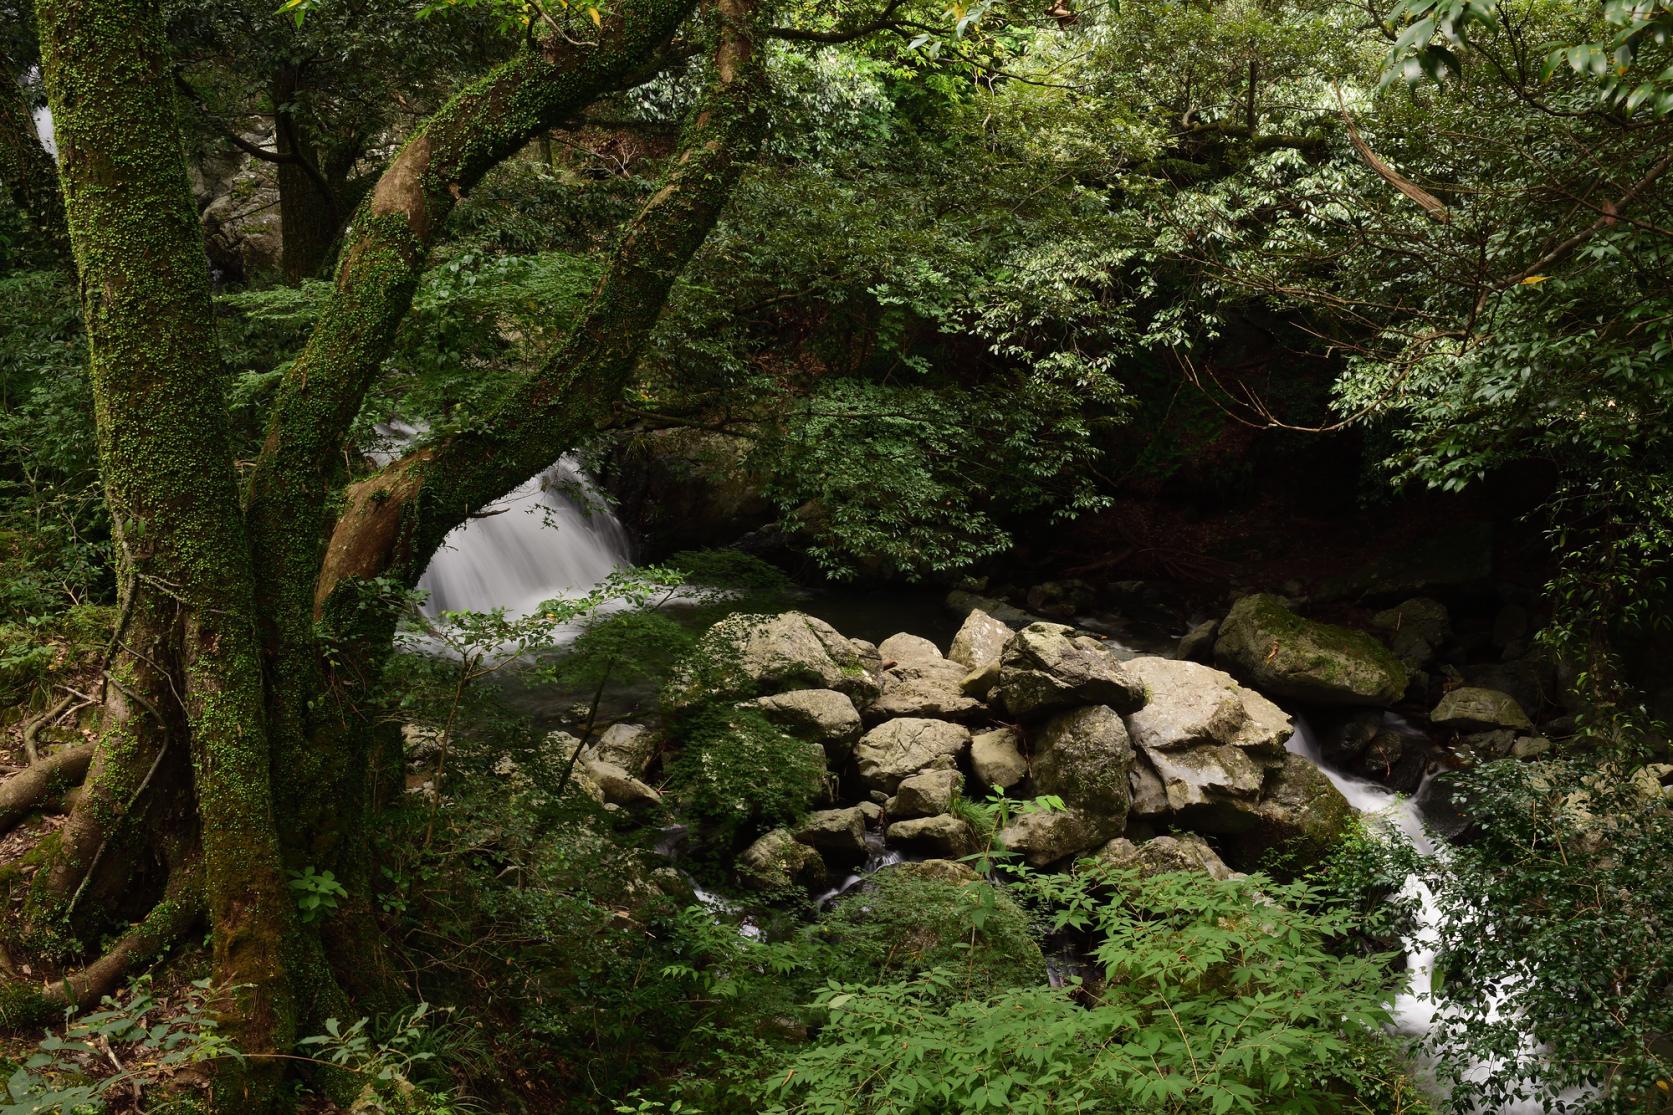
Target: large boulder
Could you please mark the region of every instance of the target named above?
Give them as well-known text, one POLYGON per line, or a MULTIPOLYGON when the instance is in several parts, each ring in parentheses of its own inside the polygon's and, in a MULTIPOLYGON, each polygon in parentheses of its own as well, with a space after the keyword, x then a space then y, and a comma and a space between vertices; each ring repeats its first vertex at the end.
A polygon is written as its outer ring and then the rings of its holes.
POLYGON ((702 635, 693 651, 679 666, 665 693, 665 703, 675 712, 715 700, 738 700, 799 689, 828 689, 841 692, 863 706, 876 696, 880 686, 857 647, 824 621, 797 611, 775 615, 738 614, 721 619, 702 635))
POLYGON ((793 832, 797 841, 817 849, 839 860, 854 861, 863 859, 867 852, 865 841, 866 818, 864 812, 857 807, 817 811, 807 815, 793 832))
POLYGON ((1531 728, 1531 721, 1514 697, 1503 692, 1491 689, 1465 686, 1451 690, 1443 696, 1431 714, 1430 720, 1438 726, 1465 729, 1499 729, 1522 730, 1531 728))
POLYGON ((841 763, 847 759, 863 731, 862 721, 852 700, 844 693, 828 689, 808 689, 769 695, 744 703, 760 710, 767 720, 794 737, 820 744, 833 763, 841 763))
POLYGON ((978 836, 966 821, 947 813, 893 822, 888 828, 886 836, 889 843, 905 849, 934 857, 956 859, 973 854, 980 849, 978 836))
POLYGON ((593 758, 582 759, 580 767, 593 784, 597 786, 607 804, 630 808, 648 808, 660 805, 662 800, 658 792, 616 764, 593 758))
POLYGON ((1106 842, 1111 834, 1107 821, 1072 807, 1064 810, 1030 810, 1013 817, 1003 830, 1001 841, 1007 850, 1022 856, 1033 867, 1046 867, 1086 853, 1106 842))
POLYGON ((1222 622, 1215 648, 1216 659, 1233 673, 1265 693, 1326 705, 1390 705, 1401 699, 1409 679, 1407 667, 1377 639, 1364 632, 1304 619, 1292 612, 1275 596, 1259 594, 1239 599, 1222 622))
POLYGON ((951 660, 971 670, 977 670, 999 660, 1006 644, 1015 632, 1010 626, 979 608, 973 608, 952 640, 947 656, 951 660))
POLYGON ((1260 800, 1254 810, 1252 826, 1227 847, 1235 865, 1252 869, 1267 852, 1278 852, 1289 865, 1308 865, 1322 858, 1342 838, 1353 822, 1354 810, 1320 768, 1302 756, 1287 754, 1283 766, 1269 772, 1260 800))
POLYGON ((1202 825, 1212 831, 1241 825, 1224 819, 1228 812, 1238 814, 1253 806, 1260 794, 1266 773, 1243 749, 1228 745, 1200 745, 1171 751, 1147 747, 1143 752, 1161 782, 1169 812, 1185 814, 1185 823, 1202 825))
POLYGON ((594 752, 599 759, 616 765, 636 777, 642 777, 656 756, 659 743, 652 729, 639 724, 617 723, 606 729, 594 747, 594 752))
POLYGON ((971 768, 979 782, 992 789, 1009 790, 1022 782, 1028 775, 1028 764, 1020 749, 1020 736, 1014 728, 999 727, 973 735, 970 751, 971 768))
POLYGON ((1018 632, 1007 643, 1001 656, 998 689, 1004 707, 1014 718, 1029 719, 1080 706, 1105 705, 1123 713, 1136 711, 1146 702, 1143 686, 1125 670, 1122 664, 1110 650, 1091 637, 1073 635, 1073 629, 1059 624, 1035 623, 1018 632))
POLYGON ((885 653, 880 695, 865 710, 865 717, 873 722, 899 717, 922 717, 959 720, 972 718, 982 710, 981 702, 963 691, 966 668, 941 657, 931 645, 932 657, 925 655, 903 660, 892 660, 885 653))
POLYGON ((894 662, 931 661, 944 661, 943 656, 935 643, 928 639, 908 633, 898 633, 885 639, 876 647, 885 665, 894 662))
POLYGON ((1199 871, 1217 880, 1226 880, 1235 874, 1201 836, 1193 833, 1181 833, 1176 835, 1161 835, 1137 845, 1124 837, 1113 840, 1097 850, 1090 859, 1117 869, 1135 869, 1144 877, 1170 872, 1199 871))
POLYGON ((1169 750, 1201 744, 1237 746, 1276 759, 1292 731, 1292 719, 1268 699, 1238 684, 1229 674, 1195 662, 1153 657, 1138 657, 1125 662, 1125 669, 1142 683, 1149 697, 1144 707, 1129 715, 1126 722, 1136 746, 1169 750))
POLYGON ((963 778, 959 771, 948 769, 926 771, 903 780, 894 797, 889 800, 885 811, 893 820, 905 820, 949 813, 962 788, 963 778))
POLYGON ((955 768, 958 756, 969 746, 971 736, 968 728, 943 721, 920 718, 898 718, 885 722, 867 732, 855 747, 854 758, 861 780, 869 790, 893 794, 904 779, 923 770, 955 768))
POLYGON ((1129 777, 1135 753, 1122 718, 1108 706, 1097 705, 1061 713, 1047 721, 1036 735, 1032 782, 1037 793, 1059 796, 1067 805, 1084 813, 1096 827, 1113 836, 1124 829, 1129 805, 1129 777))
POLYGON ((760 837, 739 856, 737 867, 740 878, 746 885, 759 890, 771 890, 798 884, 810 890, 823 886, 827 879, 827 870, 823 858, 816 850, 795 840, 787 830, 775 829, 760 837))

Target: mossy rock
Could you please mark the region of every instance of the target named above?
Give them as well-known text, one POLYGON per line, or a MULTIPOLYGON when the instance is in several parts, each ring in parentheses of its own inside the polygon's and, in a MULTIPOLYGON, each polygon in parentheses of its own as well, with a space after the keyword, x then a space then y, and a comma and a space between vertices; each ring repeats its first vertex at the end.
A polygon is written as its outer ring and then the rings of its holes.
POLYGON ((1037 985, 1046 979, 1045 960, 1024 911, 1002 891, 985 881, 959 882, 949 874, 905 870, 905 866, 879 871, 867 886, 844 900, 813 931, 830 951, 824 969, 829 978, 845 982, 870 983, 909 978, 936 967, 968 972, 969 993, 981 995, 1005 988, 1037 985), (992 904, 975 929, 975 911, 991 896, 992 904))
POLYGON ((1215 647, 1216 660, 1233 674, 1265 693, 1321 705, 1392 705, 1403 696, 1410 678, 1406 665, 1383 644, 1369 633, 1301 618, 1275 596, 1259 594, 1239 599, 1222 623, 1215 647))

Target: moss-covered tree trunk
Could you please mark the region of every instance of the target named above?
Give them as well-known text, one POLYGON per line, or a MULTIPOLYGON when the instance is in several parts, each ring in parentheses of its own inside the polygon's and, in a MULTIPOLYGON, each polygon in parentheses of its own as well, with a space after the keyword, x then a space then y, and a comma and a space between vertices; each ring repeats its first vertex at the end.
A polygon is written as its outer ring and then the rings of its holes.
MULTIPOLYGON (((206 256, 186 173, 160 11, 156 0, 38 0, 37 16, 46 82, 55 114, 66 216, 80 280, 102 472, 132 630, 124 633, 113 678, 135 678, 130 707, 106 733, 101 764, 130 789, 126 801, 188 766, 166 761, 169 750, 186 748, 202 856, 202 890, 213 931, 215 976, 229 994, 229 1032, 248 1054, 288 1052, 295 1017, 280 951, 294 914, 279 866, 251 570, 230 453, 223 382, 213 327, 206 256)), ((90 856, 55 863, 62 890, 110 845, 133 838, 109 817, 90 856)), ((258 1101, 275 1062, 252 1061, 244 1083, 258 1101)))

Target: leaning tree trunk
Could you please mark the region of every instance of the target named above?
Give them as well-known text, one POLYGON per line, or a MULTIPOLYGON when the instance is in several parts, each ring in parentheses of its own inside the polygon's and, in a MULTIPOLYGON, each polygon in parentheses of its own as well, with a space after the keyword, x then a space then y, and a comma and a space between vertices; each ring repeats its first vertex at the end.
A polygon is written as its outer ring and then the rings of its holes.
MULTIPOLYGON (((115 791, 89 794, 72 814, 70 826, 94 829, 73 852, 65 847, 49 873, 68 906, 99 858, 130 838, 122 817, 150 795, 188 797, 194 804, 204 903, 212 927, 215 979, 227 992, 227 1033, 256 1065, 218 1089, 220 1103, 263 1101, 278 1062, 260 1056, 289 1051, 295 1016, 280 950, 295 915, 279 868, 251 569, 233 471, 205 253, 184 163, 171 72, 158 0, 37 0, 45 80, 57 130, 66 215, 80 277, 101 467, 129 616, 110 678, 130 707, 112 707, 95 767, 115 791), (191 763, 169 763, 168 754, 184 750, 191 763)), ((147 933, 162 932, 177 921, 163 915, 140 923, 147 933)))

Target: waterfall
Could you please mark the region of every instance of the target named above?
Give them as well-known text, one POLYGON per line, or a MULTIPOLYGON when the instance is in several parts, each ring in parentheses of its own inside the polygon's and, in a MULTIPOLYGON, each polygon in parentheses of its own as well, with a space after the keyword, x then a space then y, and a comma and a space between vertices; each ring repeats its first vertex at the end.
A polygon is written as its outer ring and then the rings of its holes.
MULTIPOLYGON (((631 559, 629 535, 577 457, 565 455, 451 531, 431 559, 417 586, 428 595, 422 609, 431 618, 450 611, 488 611, 503 607, 509 619, 530 616, 548 599, 582 596, 631 559)), ((376 427, 382 442, 368 449, 368 456, 381 466, 395 459, 427 431, 424 426, 393 420, 376 427)))
MULTIPOLYGON (((1430 1036, 1446 1008, 1443 1000, 1432 991, 1443 914, 1435 897, 1420 875, 1414 874, 1407 878, 1398 897, 1417 901, 1416 925, 1403 943, 1406 952, 1408 984, 1390 1006, 1394 1030, 1404 1036, 1421 1039, 1430 1036)), ((1423 820, 1420 807, 1428 781, 1428 775, 1415 794, 1405 798, 1376 783, 1335 770, 1325 761, 1310 723, 1298 716, 1286 749, 1313 762, 1358 813, 1376 817, 1424 857, 1444 856, 1444 849, 1436 844, 1423 820)), ((1543 1115, 1548 1110, 1540 1100, 1525 1098, 1494 1110, 1478 1110, 1473 1115, 1543 1115)), ((1481 1080, 1496 1066, 1491 1061, 1472 1061, 1465 1074, 1468 1079, 1481 1080)), ((1523 1056, 1539 1057, 1540 1049, 1529 1034, 1524 1040, 1523 1056)), ((1569 1089, 1559 1098, 1573 1102, 1587 1095, 1582 1089, 1569 1089)))
POLYGON ((568 454, 449 533, 419 580, 419 589, 429 594, 423 610, 432 617, 447 611, 488 611, 502 606, 513 619, 531 615, 545 600, 583 594, 630 560, 629 540, 625 531, 577 460, 568 454))

